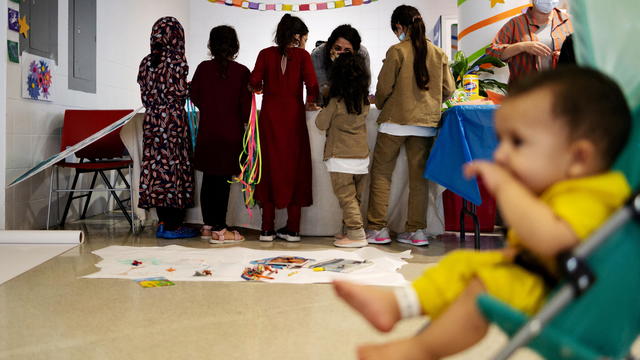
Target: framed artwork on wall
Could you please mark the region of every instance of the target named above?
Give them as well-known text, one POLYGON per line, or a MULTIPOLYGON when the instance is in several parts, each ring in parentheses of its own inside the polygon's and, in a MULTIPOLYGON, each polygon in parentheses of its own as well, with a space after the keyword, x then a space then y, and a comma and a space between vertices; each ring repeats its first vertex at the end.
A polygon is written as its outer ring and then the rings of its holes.
POLYGON ((54 86, 55 80, 54 72, 56 67, 53 60, 23 52, 22 57, 22 97, 27 99, 47 101, 53 101, 55 96, 54 86))

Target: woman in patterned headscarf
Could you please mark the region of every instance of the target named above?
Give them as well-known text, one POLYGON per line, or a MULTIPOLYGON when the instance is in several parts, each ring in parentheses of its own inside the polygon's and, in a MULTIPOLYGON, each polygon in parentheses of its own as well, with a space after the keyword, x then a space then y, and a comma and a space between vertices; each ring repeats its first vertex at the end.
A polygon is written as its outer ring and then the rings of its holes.
POLYGON ((142 102, 146 109, 143 128, 143 154, 141 170, 139 207, 147 209, 155 207, 160 221, 156 235, 160 238, 184 238, 197 236, 198 232, 194 229, 182 226, 185 209, 194 206, 194 179, 192 165, 190 161, 190 140, 186 114, 184 109, 185 101, 188 95, 188 86, 187 81, 188 67, 185 55, 184 27, 173 17, 162 17, 153 25, 151 37, 151 53, 142 60, 139 69, 138 80, 141 90, 142 102))

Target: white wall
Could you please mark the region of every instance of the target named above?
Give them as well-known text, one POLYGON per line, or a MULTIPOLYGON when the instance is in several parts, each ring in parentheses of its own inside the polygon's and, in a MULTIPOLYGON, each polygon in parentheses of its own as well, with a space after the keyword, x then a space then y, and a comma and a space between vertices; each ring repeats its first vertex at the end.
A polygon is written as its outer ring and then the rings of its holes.
MULTIPOLYGON (((390 28, 390 17, 396 7, 403 4, 415 6, 420 12, 426 23, 427 33, 430 33, 440 15, 457 15, 456 0, 380 0, 369 4, 338 9, 293 13, 305 22, 310 31, 306 49, 311 52, 317 40, 326 40, 334 28, 342 24, 350 24, 358 30, 362 39, 362 43, 370 52, 372 73, 372 91, 374 91, 377 75, 382 65, 382 61, 388 48, 398 41, 390 28)), ((207 42, 210 29, 215 26, 224 24, 233 26, 238 34, 241 48, 237 61, 252 69, 259 50, 272 45, 277 23, 285 12, 248 10, 223 5, 205 0, 191 0, 191 18, 188 36, 191 40, 190 65, 194 71, 198 63, 208 58, 207 42)), ((309 3, 309 0, 292 0, 286 3, 309 3)))
MULTIPOLYGON (((189 16, 189 7, 186 0, 97 0, 97 94, 91 94, 67 89, 68 67, 68 0, 58 0, 58 66, 55 73, 56 98, 53 103, 21 99, 21 85, 20 64, 10 63, 6 65, 7 93, 6 122, 6 172, 1 178, 8 183, 40 161, 59 151, 61 130, 64 110, 71 108, 101 109, 120 108, 137 108, 141 104, 136 78, 140 60, 149 52, 149 37, 153 23, 161 16, 170 15, 176 17, 188 30, 189 16)), ((6 191, 5 207, 6 227, 10 229, 36 229, 45 227, 50 171, 46 171, 6 191)), ((0 146, 5 138, 2 118, 0 116, 0 146)), ((9 40, 18 40, 17 33, 8 30, 9 40)), ((104 201, 97 200, 94 211, 101 211, 104 201)), ((69 219, 73 219, 78 213, 73 212, 69 219)), ((18 7, 14 2, 8 5, 18 7)), ((5 169, 4 165, 0 164, 0 169, 5 169)), ((6 23, 1 29, 7 29, 6 23)))
MULTIPOLYGON (((5 207, 1 205, 5 203, 5 192, 1 190, 5 188, 5 175, 6 153, 6 72, 0 71, 0 150, 0 230, 5 229, 5 207)), ((0 31, 0 44, 5 44, 7 41, 7 18, 3 16, 0 20, 0 29, 5 29, 4 31, 0 31)), ((0 69, 4 69, 6 67, 7 59, 7 48, 3 46, 0 49, 0 69)), ((7 8, 7 0, 0 0, 0 8, 4 9, 7 8)))

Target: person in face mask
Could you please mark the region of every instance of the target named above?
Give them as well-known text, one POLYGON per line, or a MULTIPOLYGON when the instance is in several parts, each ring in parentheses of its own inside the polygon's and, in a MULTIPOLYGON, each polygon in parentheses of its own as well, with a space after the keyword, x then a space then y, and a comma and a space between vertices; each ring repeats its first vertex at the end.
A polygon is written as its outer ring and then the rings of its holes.
POLYGON ((509 84, 534 72, 557 67, 560 50, 565 40, 573 31, 573 27, 568 15, 558 8, 560 0, 532 0, 532 6, 525 13, 510 20, 502 27, 486 51, 487 54, 501 59, 509 64, 510 75, 509 84))
POLYGON ((348 24, 344 24, 339 26, 333 30, 328 40, 324 43, 314 49, 311 55, 312 60, 318 81, 321 96, 318 103, 324 107, 328 102, 328 98, 330 86, 329 76, 332 64, 339 55, 346 52, 361 55, 364 59, 367 72, 370 78, 370 59, 366 48, 361 45, 361 38, 357 30, 348 24))

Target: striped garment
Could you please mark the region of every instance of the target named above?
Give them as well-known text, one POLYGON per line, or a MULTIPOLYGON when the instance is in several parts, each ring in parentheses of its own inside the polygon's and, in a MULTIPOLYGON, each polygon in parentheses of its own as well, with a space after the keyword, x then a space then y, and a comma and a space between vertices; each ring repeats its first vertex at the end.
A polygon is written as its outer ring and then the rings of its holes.
MULTIPOLYGON (((490 47, 486 48, 486 53, 491 56, 502 58, 502 51, 511 44, 526 41, 539 41, 536 32, 541 26, 536 24, 532 14, 533 9, 530 7, 526 13, 513 18, 506 23, 497 34, 490 47)), ((558 9, 554 9, 551 34, 554 46, 553 45, 552 69, 557 66, 558 59, 560 50, 566 37, 573 32, 572 24, 567 14, 558 9)), ((526 52, 522 52, 506 60, 508 62, 510 73, 509 84, 511 84, 516 80, 528 74, 539 70, 539 63, 537 57, 526 52)))

